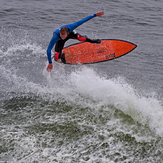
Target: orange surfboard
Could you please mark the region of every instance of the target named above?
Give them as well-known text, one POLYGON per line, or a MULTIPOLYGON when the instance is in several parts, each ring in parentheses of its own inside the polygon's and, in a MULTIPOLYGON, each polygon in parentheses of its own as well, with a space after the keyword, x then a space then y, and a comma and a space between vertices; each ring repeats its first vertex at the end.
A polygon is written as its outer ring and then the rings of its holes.
POLYGON ((134 44, 126 41, 120 40, 101 40, 101 44, 93 43, 86 42, 74 44, 67 47, 63 49, 63 53, 65 53, 65 57, 66 63, 71 64, 78 64, 93 63, 111 60, 117 58, 126 54, 130 52, 136 48, 137 46, 134 44))

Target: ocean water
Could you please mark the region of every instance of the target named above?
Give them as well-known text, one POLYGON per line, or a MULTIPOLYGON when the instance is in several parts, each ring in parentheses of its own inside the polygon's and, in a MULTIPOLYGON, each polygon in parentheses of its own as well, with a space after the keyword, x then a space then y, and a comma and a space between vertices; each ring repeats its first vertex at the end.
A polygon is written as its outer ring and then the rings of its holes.
MULTIPOLYGON (((111 1, 107 0, 82 0, 78 1, 34 0, 23 1, 17 0, 1 0, 0 3, 0 163, 102 163, 143 163, 161 163, 163 159, 163 54, 163 1, 159 0, 150 0, 138 1, 124 0, 125 1, 115 0, 111 1), (77 28, 78 32, 91 38, 112 39, 119 39, 132 42, 138 45, 136 49, 123 57, 111 61, 93 64, 73 66, 69 65, 64 68, 54 64, 54 68, 51 73, 46 72, 47 63, 46 50, 54 30, 61 25, 71 23, 81 19, 99 11, 105 11, 104 15, 93 19, 77 28)), ((70 40, 66 44, 66 46, 78 41, 70 40)))

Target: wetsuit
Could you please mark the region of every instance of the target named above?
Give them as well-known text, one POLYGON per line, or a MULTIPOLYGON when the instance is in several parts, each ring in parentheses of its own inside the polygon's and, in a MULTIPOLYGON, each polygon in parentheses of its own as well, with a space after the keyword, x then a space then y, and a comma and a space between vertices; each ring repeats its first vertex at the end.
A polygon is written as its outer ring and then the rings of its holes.
POLYGON ((63 63, 66 63, 65 56, 64 52, 63 54, 62 51, 62 50, 66 41, 70 39, 77 39, 77 40, 85 42, 86 41, 92 43, 98 43, 102 42, 98 39, 92 40, 90 39, 86 36, 82 36, 74 30, 75 31, 73 31, 67 35, 69 36, 65 37, 67 38, 63 40, 62 39, 57 41, 55 47, 55 59, 57 62, 58 58, 59 60, 60 58, 63 63))
POLYGON ((86 41, 94 43, 99 43, 99 40, 92 40, 86 37, 83 37, 77 33, 76 34, 73 30, 87 21, 97 16, 95 15, 97 14, 92 14, 94 15, 91 15, 83 19, 71 24, 65 25, 63 25, 58 28, 54 31, 53 36, 51 40, 47 49, 47 55, 49 63, 52 63, 51 54, 51 50, 56 42, 55 51, 55 60, 59 60, 57 59, 61 58, 62 62, 65 62, 64 56, 61 56, 63 47, 64 47, 64 43, 69 39, 71 38, 74 39, 78 39, 80 41, 86 41), (59 32, 62 27, 66 27, 68 30, 68 35, 66 39, 62 40, 60 36, 60 33, 59 32))

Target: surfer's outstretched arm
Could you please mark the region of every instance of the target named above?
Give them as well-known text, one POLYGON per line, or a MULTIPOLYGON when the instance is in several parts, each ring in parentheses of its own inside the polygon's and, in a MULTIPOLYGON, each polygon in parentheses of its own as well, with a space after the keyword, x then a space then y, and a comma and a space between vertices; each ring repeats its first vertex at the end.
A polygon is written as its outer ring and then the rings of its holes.
POLYGON ((86 17, 74 23, 67 25, 71 33, 75 28, 76 28, 84 23, 97 16, 105 15, 104 14, 104 12, 102 11, 98 12, 97 13, 86 17))

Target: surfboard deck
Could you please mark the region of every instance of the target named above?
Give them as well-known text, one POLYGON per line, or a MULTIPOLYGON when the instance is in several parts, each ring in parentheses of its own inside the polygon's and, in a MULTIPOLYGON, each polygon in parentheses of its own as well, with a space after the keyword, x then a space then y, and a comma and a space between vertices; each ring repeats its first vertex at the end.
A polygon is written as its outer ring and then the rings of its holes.
POLYGON ((122 40, 115 40, 111 39, 113 40, 101 40, 101 43, 99 44, 95 43, 91 43, 87 42, 78 43, 65 47, 62 52, 65 53, 65 57, 67 65, 68 64, 79 64, 94 63, 111 60, 122 56, 130 52, 136 48, 138 46, 130 42, 122 40))

